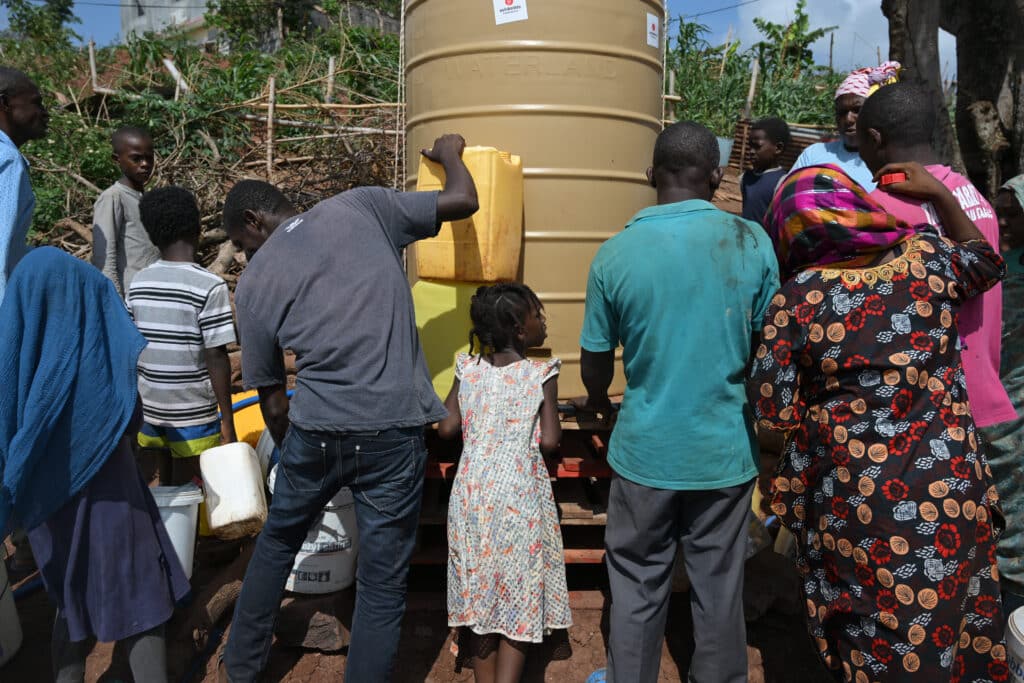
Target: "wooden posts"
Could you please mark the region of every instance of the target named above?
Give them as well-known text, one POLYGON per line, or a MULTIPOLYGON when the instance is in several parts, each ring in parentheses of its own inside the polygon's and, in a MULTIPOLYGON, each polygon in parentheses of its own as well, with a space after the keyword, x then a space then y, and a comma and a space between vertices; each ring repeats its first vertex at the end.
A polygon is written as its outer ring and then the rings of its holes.
POLYGON ((268 106, 267 125, 266 172, 268 182, 273 182, 274 166, 274 120, 276 100, 276 80, 274 76, 270 76, 268 82, 268 106))
POLYGON ((324 103, 328 104, 332 102, 335 79, 335 56, 330 56, 328 63, 327 81, 325 91, 324 103))
POLYGON ((757 82, 760 74, 760 65, 759 60, 755 58, 752 70, 752 75, 744 110, 744 118, 749 118, 751 114, 756 93, 757 82))

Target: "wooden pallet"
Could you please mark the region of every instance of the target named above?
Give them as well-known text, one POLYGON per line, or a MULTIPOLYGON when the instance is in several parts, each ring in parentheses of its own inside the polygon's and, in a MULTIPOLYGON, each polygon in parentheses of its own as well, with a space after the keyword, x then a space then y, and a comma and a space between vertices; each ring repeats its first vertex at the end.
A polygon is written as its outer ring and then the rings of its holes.
MULTIPOLYGON (((598 528, 606 524, 609 482, 612 472, 606 461, 605 434, 591 429, 582 429, 574 422, 566 422, 575 428, 563 431, 563 444, 557 456, 545 458, 562 527, 565 546, 565 563, 570 564, 600 564, 604 558, 603 535, 598 528), (594 527, 594 533, 584 532, 586 527, 594 527)), ((440 565, 447 561, 446 538, 443 531, 447 523, 448 500, 457 470, 461 443, 442 441, 428 431, 428 457, 423 503, 420 519, 421 541, 413 559, 415 565, 440 565)))

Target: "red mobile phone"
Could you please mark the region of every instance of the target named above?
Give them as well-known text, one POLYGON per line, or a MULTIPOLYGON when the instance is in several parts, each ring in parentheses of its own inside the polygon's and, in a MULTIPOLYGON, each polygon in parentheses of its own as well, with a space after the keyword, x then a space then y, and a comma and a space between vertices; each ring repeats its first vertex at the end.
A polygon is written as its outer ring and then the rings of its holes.
POLYGON ((887 185, 900 182, 904 182, 908 179, 905 173, 895 173, 885 174, 881 177, 880 182, 881 185, 887 185))

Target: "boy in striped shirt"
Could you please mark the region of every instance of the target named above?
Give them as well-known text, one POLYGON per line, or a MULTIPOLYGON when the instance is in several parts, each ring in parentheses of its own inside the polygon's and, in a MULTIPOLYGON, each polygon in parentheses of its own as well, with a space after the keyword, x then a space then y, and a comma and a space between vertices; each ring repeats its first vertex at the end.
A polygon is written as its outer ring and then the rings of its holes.
POLYGON ((142 448, 170 450, 172 458, 170 481, 161 468, 161 479, 164 484, 181 485, 201 476, 197 457, 206 449, 236 440, 231 403, 231 371, 226 346, 237 341, 226 281, 195 263, 201 228, 199 210, 192 192, 180 187, 161 187, 142 196, 139 208, 143 226, 162 257, 138 273, 130 284, 126 303, 136 324, 149 343, 138 362, 138 386, 145 420, 138 441, 142 448))

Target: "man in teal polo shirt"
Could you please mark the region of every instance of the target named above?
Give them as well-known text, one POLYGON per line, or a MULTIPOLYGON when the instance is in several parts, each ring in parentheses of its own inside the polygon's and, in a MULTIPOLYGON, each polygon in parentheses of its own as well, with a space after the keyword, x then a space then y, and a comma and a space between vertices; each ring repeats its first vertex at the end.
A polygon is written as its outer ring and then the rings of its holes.
POLYGON ((659 135, 648 176, 659 203, 636 214, 625 229, 602 245, 591 266, 582 334, 582 371, 590 409, 607 416, 615 350, 621 342, 627 387, 607 457, 616 474, 612 482, 605 543, 612 598, 607 680, 619 683, 648 683, 657 681, 677 543, 681 542, 692 587, 691 598, 696 646, 690 669, 691 681, 721 683, 746 681, 746 648, 742 596, 747 514, 758 466, 758 451, 744 385, 754 335, 780 281, 770 239, 760 226, 717 209, 709 202, 722 179, 717 142, 712 133, 699 124, 680 121, 659 135))

